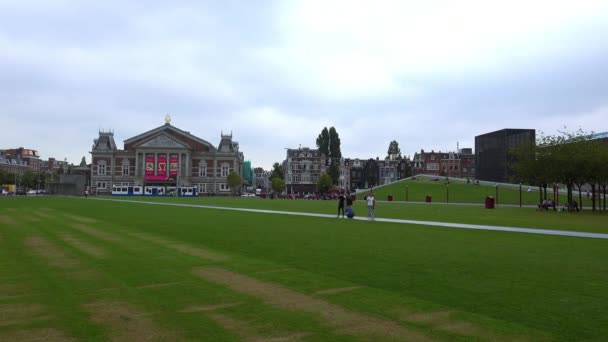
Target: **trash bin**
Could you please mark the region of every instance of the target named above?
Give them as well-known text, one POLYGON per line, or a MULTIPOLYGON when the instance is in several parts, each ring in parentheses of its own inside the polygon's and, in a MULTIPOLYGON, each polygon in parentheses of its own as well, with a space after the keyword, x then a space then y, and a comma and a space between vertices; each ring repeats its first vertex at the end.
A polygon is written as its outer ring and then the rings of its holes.
POLYGON ((393 196, 389 194, 387 197, 387 201, 393 201, 393 196))
POLYGON ((426 203, 431 203, 432 201, 432 197, 428 195, 426 195, 425 200, 426 203))
POLYGON ((495 199, 491 196, 487 196, 485 200, 485 208, 488 209, 494 209, 495 207, 495 199))

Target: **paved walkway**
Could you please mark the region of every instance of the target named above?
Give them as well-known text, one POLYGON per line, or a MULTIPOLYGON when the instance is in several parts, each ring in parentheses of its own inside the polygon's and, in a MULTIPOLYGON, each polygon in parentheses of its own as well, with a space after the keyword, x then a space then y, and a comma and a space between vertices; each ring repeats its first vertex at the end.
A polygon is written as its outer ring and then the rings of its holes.
MULTIPOLYGON (((432 221, 425 221, 387 218, 375 218, 372 222, 384 222, 406 224, 440 227, 451 228, 468 229, 522 233, 562 236, 603 239, 608 239, 608 234, 559 230, 528 228, 521 228, 501 226, 494 226, 432 221)), ((314 213, 284 211, 260 209, 215 206, 195 204, 173 203, 145 201, 105 198, 89 198, 95 200, 117 202, 123 202, 141 204, 199 208, 221 210, 274 214, 314 217, 337 219, 335 215, 314 213)), ((371 221, 368 217, 356 217, 352 220, 371 221)))

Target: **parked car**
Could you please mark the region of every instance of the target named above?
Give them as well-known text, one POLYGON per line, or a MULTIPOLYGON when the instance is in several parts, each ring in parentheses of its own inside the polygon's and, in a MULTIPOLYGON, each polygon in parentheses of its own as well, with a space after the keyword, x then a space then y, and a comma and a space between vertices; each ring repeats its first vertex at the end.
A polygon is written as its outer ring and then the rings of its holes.
POLYGON ((37 190, 37 194, 40 195, 45 195, 47 194, 46 190, 37 190))
POLYGON ((243 193, 241 196, 241 197, 246 198, 251 198, 256 197, 256 194, 250 193, 243 193))
POLYGON ((37 195, 37 191, 35 190, 31 190, 27 191, 26 195, 37 195))
POLYGON ((3 189, 2 190, 0 193, 1 195, 6 196, 10 195, 10 194, 7 190, 3 189))

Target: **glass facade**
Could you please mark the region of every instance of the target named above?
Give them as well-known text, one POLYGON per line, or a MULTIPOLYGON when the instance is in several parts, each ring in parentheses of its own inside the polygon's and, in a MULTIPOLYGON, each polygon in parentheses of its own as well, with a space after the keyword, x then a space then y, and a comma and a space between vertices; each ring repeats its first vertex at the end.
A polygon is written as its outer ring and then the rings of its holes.
POLYGON ((509 182, 512 175, 509 165, 513 162, 508 153, 515 147, 521 144, 528 143, 535 143, 535 129, 503 129, 503 130, 492 132, 475 137, 475 144, 476 162, 475 164, 476 178, 480 180, 500 182, 509 182))

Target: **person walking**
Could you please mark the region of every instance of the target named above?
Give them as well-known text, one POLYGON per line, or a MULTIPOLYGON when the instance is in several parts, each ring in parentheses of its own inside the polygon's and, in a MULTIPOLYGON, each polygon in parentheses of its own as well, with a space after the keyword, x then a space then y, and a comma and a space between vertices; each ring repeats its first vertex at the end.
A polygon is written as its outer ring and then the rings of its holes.
POLYGON ((368 216, 370 219, 374 219, 375 217, 375 198, 373 193, 369 193, 371 194, 367 196, 368 215, 368 216))
POLYGON ((346 207, 347 209, 352 208, 353 201, 352 196, 350 192, 347 193, 346 202, 346 207))
POLYGON ((344 207, 345 203, 345 197, 343 193, 340 193, 339 197, 338 198, 338 213, 337 217, 339 218, 340 216, 340 212, 342 212, 342 218, 345 218, 345 211, 344 207))

